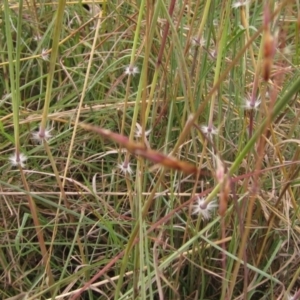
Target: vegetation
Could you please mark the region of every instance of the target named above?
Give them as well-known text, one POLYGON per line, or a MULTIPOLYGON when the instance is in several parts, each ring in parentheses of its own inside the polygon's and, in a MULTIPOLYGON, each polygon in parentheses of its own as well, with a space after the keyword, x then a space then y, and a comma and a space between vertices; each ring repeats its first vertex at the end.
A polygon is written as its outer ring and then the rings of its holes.
POLYGON ((278 1, 164 0, 72 1, 18 1, 5 0, 0 5, 0 73, 0 239, 0 299, 116 299, 300 299, 300 258, 299 125, 300 110, 299 37, 300 22, 299 3, 289 0, 278 1))

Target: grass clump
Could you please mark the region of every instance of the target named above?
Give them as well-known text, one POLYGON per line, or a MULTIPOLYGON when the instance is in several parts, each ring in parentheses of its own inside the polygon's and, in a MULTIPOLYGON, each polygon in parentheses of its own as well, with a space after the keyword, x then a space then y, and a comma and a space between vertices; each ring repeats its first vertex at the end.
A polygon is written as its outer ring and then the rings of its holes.
POLYGON ((299 9, 293 1, 238 1, 159 1, 19 2, 6 0, 1 4, 0 31, 1 76, 0 81, 0 192, 1 198, 0 299, 300 299, 299 284, 299 154, 299 41, 299 9))

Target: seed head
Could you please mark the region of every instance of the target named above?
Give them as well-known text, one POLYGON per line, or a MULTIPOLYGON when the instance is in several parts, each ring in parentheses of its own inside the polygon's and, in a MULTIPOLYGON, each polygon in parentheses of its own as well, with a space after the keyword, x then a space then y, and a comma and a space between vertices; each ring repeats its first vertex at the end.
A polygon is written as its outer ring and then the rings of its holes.
POLYGON ((248 97, 244 99, 244 101, 243 108, 247 110, 257 110, 259 106, 261 103, 261 101, 259 97, 258 98, 248 97))
MULTIPOLYGON (((139 138, 142 137, 142 128, 140 124, 138 123, 136 123, 136 125, 135 136, 139 138)), ((150 134, 151 130, 150 128, 149 130, 145 131, 145 135, 146 137, 150 134)))
POLYGON ((44 61, 49 61, 49 54, 47 49, 43 48, 42 51, 41 56, 44 61))
POLYGON ((218 134, 218 130, 215 127, 211 126, 201 125, 200 128, 204 135, 205 134, 208 138, 212 138, 212 135, 214 135, 218 134))
POLYGON ((15 152, 14 154, 9 157, 10 162, 12 166, 19 166, 23 168, 25 167, 25 163, 27 159, 27 156, 22 153, 19 154, 19 155, 15 152))
POLYGON ((124 174, 128 173, 130 176, 133 172, 133 171, 130 166, 130 163, 124 162, 123 163, 118 165, 119 168, 122 173, 124 174))
POLYGON ((129 76, 131 75, 133 76, 139 73, 139 68, 135 66, 130 66, 130 65, 126 67, 125 70, 125 74, 129 76))
POLYGON ((250 4, 250 1, 246 1, 241 0, 237 1, 232 4, 232 8, 236 9, 237 8, 244 6, 246 6, 249 2, 250 4))
POLYGON ((215 200, 208 203, 205 203, 205 198, 201 197, 197 197, 196 202, 193 206, 192 214, 202 215, 202 219, 206 219, 206 220, 210 219, 211 215, 211 214, 218 205, 217 204, 215 200))
POLYGON ((50 132, 51 132, 52 129, 49 130, 47 129, 43 131, 42 131, 40 127, 39 131, 33 132, 32 135, 33 139, 41 143, 45 140, 49 140, 52 136, 50 132))

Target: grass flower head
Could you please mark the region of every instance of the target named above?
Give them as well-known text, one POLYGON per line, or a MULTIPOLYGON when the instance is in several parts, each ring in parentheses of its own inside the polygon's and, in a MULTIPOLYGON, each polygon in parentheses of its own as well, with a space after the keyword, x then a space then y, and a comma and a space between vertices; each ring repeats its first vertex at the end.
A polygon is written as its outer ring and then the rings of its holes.
POLYGON ((244 99, 244 101, 243 108, 247 110, 257 110, 259 106, 261 103, 261 101, 259 97, 257 98, 248 97, 244 99))
MULTIPOLYGON (((136 123, 135 137, 136 136, 138 138, 142 137, 142 128, 140 124, 138 123, 136 123)), ((150 128, 149 130, 145 131, 145 135, 146 137, 150 134, 151 130, 150 128)))
POLYGON ((118 166, 120 170, 123 174, 127 174, 126 173, 130 175, 134 172, 133 171, 130 166, 130 163, 124 162, 123 163, 118 165, 118 166))
POLYGON ((251 1, 238 0, 240 1, 236 1, 232 4, 232 8, 236 9, 237 8, 244 6, 245 6, 251 1))
POLYGON ((21 166, 23 168, 25 167, 25 163, 27 159, 27 156, 22 153, 19 154, 19 155, 15 152, 14 154, 9 157, 10 162, 12 166, 21 166))
POLYGON ((138 67, 129 65, 129 67, 128 65, 125 69, 125 74, 129 76, 131 75, 133 76, 139 73, 139 69, 138 67))
POLYGON ((200 128, 203 133, 204 134, 209 138, 213 137, 212 136, 212 135, 216 135, 218 134, 218 130, 215 127, 211 126, 201 125, 200 128))
POLYGON ((194 214, 201 215, 203 219, 207 219, 206 220, 210 219, 211 215, 211 214, 218 205, 217 204, 215 200, 208 203, 205 202, 205 198, 201 197, 197 197, 196 202, 193 206, 192 214, 194 214))
POLYGON ((44 61, 49 61, 49 54, 47 49, 43 48, 42 51, 41 56, 44 61))
POLYGON ((37 131, 33 133, 32 134, 33 139, 41 143, 45 140, 49 140, 52 136, 50 132, 51 132, 52 129, 49 130, 47 129, 43 131, 40 128, 39 131, 37 131))
POLYGON ((41 41, 42 37, 43 36, 38 35, 34 35, 36 36, 33 36, 33 40, 36 41, 41 41))

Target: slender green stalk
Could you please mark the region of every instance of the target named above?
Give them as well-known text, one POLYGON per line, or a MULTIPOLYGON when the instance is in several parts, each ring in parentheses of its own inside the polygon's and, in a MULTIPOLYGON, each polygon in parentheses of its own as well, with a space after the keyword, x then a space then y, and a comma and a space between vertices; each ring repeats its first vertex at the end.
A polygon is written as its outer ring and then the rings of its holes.
MULTIPOLYGON (((157 65, 156 63, 155 71, 153 76, 152 79, 150 92, 148 97, 148 101, 147 108, 145 114, 145 119, 147 122, 149 115, 151 109, 155 91, 156 91, 159 72, 158 71, 157 65)), ((150 50, 153 42, 153 38, 159 14, 160 6, 160 2, 158 1, 155 5, 154 7, 154 11, 150 26, 150 30, 149 35, 147 41, 150 44, 145 47, 149 47, 150 50)), ((148 62, 144 62, 145 64, 148 62)))
MULTIPOLYGON (((46 286, 47 284, 51 289, 54 283, 54 278, 52 273, 50 261, 50 257, 47 250, 43 233, 42 227, 39 220, 37 207, 33 199, 30 194, 30 189, 25 176, 24 172, 20 166, 19 165, 19 169, 24 187, 25 191, 29 193, 28 194, 27 196, 31 214, 35 228, 37 237, 38 237, 39 245, 41 250, 42 258, 42 262, 45 268, 45 270, 47 275, 46 282, 46 286)), ((52 288, 51 292, 53 292, 52 288)))
MULTIPOLYGON (((228 33, 228 29, 229 19, 230 10, 229 1, 224 12, 224 23, 220 25, 220 30, 219 34, 220 38, 220 41, 217 41, 217 60, 215 70, 214 80, 214 84, 215 86, 218 81, 220 76, 221 66, 223 60, 224 54, 224 52, 226 48, 228 33)), ((215 108, 216 97, 216 93, 213 93, 211 98, 210 107, 209 119, 208 124, 208 128, 212 129, 213 127, 213 116, 215 108)))
MULTIPOLYGON (((9 7, 9 3, 8 0, 4 0, 4 7, 5 27, 7 43, 7 47, 9 67, 10 91, 11 95, 13 111, 14 136, 16 159, 19 162, 20 150, 20 141, 19 118, 20 96, 17 94, 17 88, 19 92, 19 87, 17 87, 17 81, 19 84, 19 73, 16 71, 19 70, 19 63, 18 59, 20 54, 19 50, 15 51, 13 47, 12 34, 13 30, 11 27, 11 22, 13 22, 11 15, 11 11, 9 7), (13 63, 14 59, 13 53, 16 53, 16 64, 13 63)), ((17 44, 20 45, 20 32, 17 36, 17 44)), ((21 26, 21 17, 19 17, 18 28, 21 26)), ((20 13, 22 10, 20 7, 20 13)))
POLYGON ((46 91, 44 103, 44 107, 41 121, 39 134, 41 138, 44 138, 48 119, 49 110, 50 102, 52 97, 52 93, 54 74, 56 66, 57 60, 59 43, 63 25, 64 12, 65 8, 66 0, 60 0, 58 3, 57 13, 55 17, 56 20, 53 35, 52 49, 49 64, 49 69, 47 79, 46 91))
POLYGON ((197 39, 199 42, 203 33, 204 27, 207 21, 208 16, 211 4, 211 0, 209 0, 205 2, 205 7, 203 13, 202 20, 201 18, 201 23, 198 30, 197 35, 197 39))
MULTIPOLYGON (((146 74, 146 73, 143 68, 141 72, 140 82, 138 88, 134 109, 131 125, 130 134, 129 136, 130 140, 133 140, 138 114, 140 109, 140 105, 141 97, 144 85, 146 74)), ((140 37, 139 35, 142 19, 143 13, 144 15, 145 0, 141 0, 140 5, 139 14, 137 22, 137 25, 134 38, 132 50, 131 55, 130 65, 133 66, 134 60, 135 60, 137 44, 140 37)))

